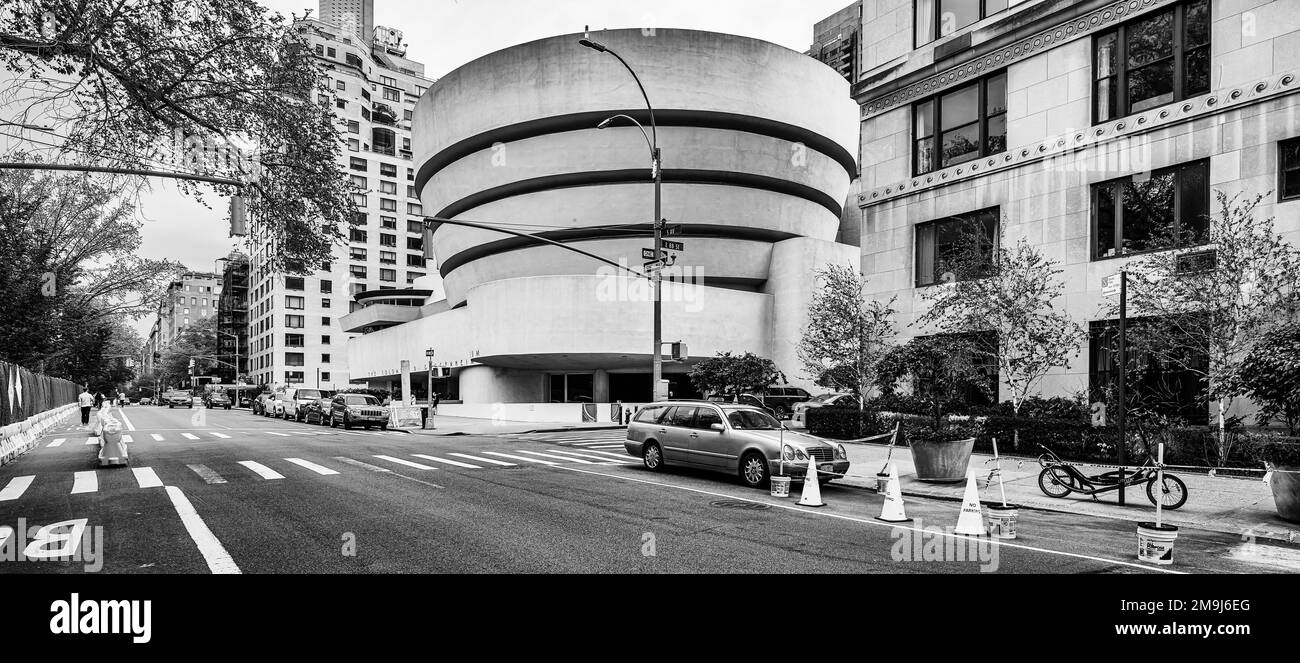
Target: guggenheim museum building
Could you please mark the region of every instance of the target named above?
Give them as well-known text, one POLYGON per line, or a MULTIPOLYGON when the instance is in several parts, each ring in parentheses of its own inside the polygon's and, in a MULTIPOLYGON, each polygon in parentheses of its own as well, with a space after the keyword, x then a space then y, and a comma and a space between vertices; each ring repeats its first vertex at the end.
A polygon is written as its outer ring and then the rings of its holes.
MULTIPOLYGON (((358 294, 359 308, 345 318, 352 383, 387 389, 398 386, 403 362, 409 362, 415 394, 422 396, 431 357, 443 413, 520 420, 575 421, 594 410, 601 421, 611 416, 603 403, 642 403, 652 398, 652 303, 648 281, 610 264, 542 241, 553 240, 639 272, 651 245, 655 190, 646 135, 626 118, 598 128, 609 117, 626 114, 651 130, 649 113, 636 81, 615 56, 580 45, 581 33, 516 45, 470 62, 436 81, 413 108, 414 184, 426 215, 502 228, 511 233, 438 223, 426 235, 432 273, 409 288, 358 294)), ((594 31, 589 37, 621 56, 637 73, 653 107, 662 162, 662 215, 679 245, 663 274, 662 339, 686 345, 688 358, 663 364, 673 397, 698 396, 686 376, 693 362, 720 352, 751 352, 773 359, 793 383, 811 387, 795 355, 819 269, 830 263, 858 266, 858 249, 841 241, 841 219, 857 169, 859 110, 844 78, 824 63, 781 46, 741 36, 675 29, 594 31)))

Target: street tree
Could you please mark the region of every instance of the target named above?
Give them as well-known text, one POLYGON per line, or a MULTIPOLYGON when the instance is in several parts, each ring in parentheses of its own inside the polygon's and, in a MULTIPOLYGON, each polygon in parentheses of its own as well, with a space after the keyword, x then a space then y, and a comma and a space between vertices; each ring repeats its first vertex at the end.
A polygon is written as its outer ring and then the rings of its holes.
POLYGON ((1285 424, 1291 436, 1300 435, 1300 321, 1294 321, 1269 331, 1247 354, 1241 365, 1241 376, 1248 394, 1260 407, 1258 418, 1260 424, 1265 425, 1275 420, 1285 424))
MULTIPOLYGON (((1023 403, 1037 392, 1042 379, 1050 370, 1066 366, 1077 355, 1085 337, 1084 328, 1054 304, 1065 292, 1060 270, 1022 237, 1011 247, 1005 246, 1005 231, 999 228, 996 245, 988 246, 988 235, 981 232, 965 232, 948 265, 956 278, 950 283, 923 290, 922 297, 929 306, 917 319, 917 326, 929 326, 943 333, 988 332, 996 335, 996 343, 971 345, 971 350, 997 366, 1000 383, 1005 386, 1014 416, 1018 417, 1023 403)), ((1012 445, 1018 449, 1018 428, 1012 445)))
POLYGON ((893 347, 882 358, 878 366, 877 383, 884 393, 893 393, 900 388, 908 390, 925 405, 931 419, 932 430, 938 434, 943 428, 943 417, 948 407, 973 391, 992 397, 996 395, 996 385, 990 385, 976 357, 981 353, 977 339, 967 334, 941 334, 941 335, 913 337, 904 344, 893 347))
POLYGON ((1203 246, 1205 251, 1166 250, 1144 255, 1130 265, 1128 293, 1130 314, 1143 317, 1143 324, 1135 328, 1131 341, 1135 350, 1143 352, 1164 365, 1202 380, 1207 400, 1217 403, 1217 434, 1219 463, 1226 462, 1233 442, 1226 433, 1232 401, 1249 393, 1250 387, 1241 370, 1250 350, 1266 339, 1270 333, 1300 311, 1300 253, 1276 231, 1272 217, 1259 217, 1255 212, 1264 195, 1248 197, 1216 190, 1217 212, 1207 220, 1204 237, 1195 237, 1185 230, 1182 237, 1163 237, 1160 246, 1203 246))
MULTIPOLYGON (((181 171, 232 178, 243 182, 250 218, 276 243, 279 266, 291 269, 327 260, 332 245, 355 215, 352 184, 336 166, 344 140, 333 116, 333 91, 305 36, 306 24, 268 11, 253 0, 30 0, 0 10, 0 68, 8 77, 0 94, 0 131, 24 140, 25 148, 42 147, 47 157, 65 163, 133 169, 181 171)), ((202 202, 204 186, 182 179, 179 189, 202 202)), ((234 185, 215 184, 215 192, 226 197, 240 192, 234 185)))
POLYGON ((168 384, 175 385, 187 380, 191 373, 191 359, 193 363, 193 375, 205 374, 217 363, 212 359, 218 355, 218 338, 215 315, 200 319, 180 330, 170 344, 162 351, 159 366, 160 377, 168 384))
POLYGON ((841 265, 829 265, 816 274, 821 286, 814 292, 808 311, 808 321, 797 348, 797 354, 808 377, 820 385, 839 391, 853 394, 861 411, 865 406, 865 398, 877 381, 879 362, 892 347, 896 336, 894 298, 884 301, 863 298, 868 279, 855 269, 841 265))
POLYGON ((693 384, 704 394, 732 395, 748 392, 761 392, 771 385, 786 381, 785 377, 772 360, 747 352, 736 356, 729 352, 725 352, 699 362, 692 368, 689 376, 693 384))

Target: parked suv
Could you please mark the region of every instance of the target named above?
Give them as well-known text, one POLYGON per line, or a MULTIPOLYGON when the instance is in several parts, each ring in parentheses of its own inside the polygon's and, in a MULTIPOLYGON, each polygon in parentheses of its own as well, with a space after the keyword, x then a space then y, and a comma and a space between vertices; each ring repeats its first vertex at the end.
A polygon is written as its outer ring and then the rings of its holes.
POLYGON ((284 391, 277 408, 278 415, 285 419, 290 419, 301 422, 305 420, 305 407, 320 398, 333 396, 332 392, 324 391, 313 388, 289 388, 284 391))
POLYGON ((680 465, 737 474, 748 487, 761 487, 774 474, 783 473, 799 483, 803 481, 810 458, 815 459, 819 480, 824 483, 845 475, 850 467, 843 444, 828 442, 809 435, 786 430, 780 422, 763 409, 742 404, 701 401, 664 401, 643 406, 628 426, 625 447, 629 454, 640 457, 648 470, 661 471, 665 465, 680 465))
POLYGON ((386 430, 389 417, 389 409, 381 404, 377 397, 366 394, 349 393, 335 395, 331 402, 327 425, 332 428, 338 423, 342 424, 343 428, 350 429, 356 424, 368 429, 375 425, 386 430))

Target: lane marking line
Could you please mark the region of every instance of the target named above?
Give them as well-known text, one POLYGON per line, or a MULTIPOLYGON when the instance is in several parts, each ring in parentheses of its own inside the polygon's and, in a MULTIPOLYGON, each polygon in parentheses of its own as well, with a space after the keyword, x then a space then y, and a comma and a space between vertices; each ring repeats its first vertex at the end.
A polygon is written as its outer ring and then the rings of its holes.
POLYGON ((164 439, 162 435, 158 434, 151 434, 152 439, 155 441, 163 441, 164 439))
POLYGON ((182 437, 183 437, 190 440, 197 440, 201 439, 197 436, 189 433, 182 433, 182 437))
POLYGON ((212 573, 217 574, 240 574, 241 572, 233 559, 220 542, 206 525, 192 505, 179 488, 167 485, 166 491, 176 511, 187 531, 196 545, 212 573))
MULTIPOLYGON (((557 469, 640 483, 727 499, 767 505, 812 516, 833 518, 876 527, 907 530, 918 534, 929 535, 939 535, 954 539, 969 539, 973 537, 929 529, 923 529, 901 523, 887 523, 875 520, 815 510, 778 502, 754 499, 638 478, 618 475, 574 466, 559 466, 557 469)), ((1186 576, 1187 572, 1152 566, 1121 560, 1110 559, 1078 553, 1073 553, 1008 542, 1004 539, 990 539, 993 545, 1098 562, 1126 566, 1147 571, 1186 576)))
POLYGON ((47 448, 52 448, 61 446, 66 440, 66 438, 57 438, 47 445, 47 448))
POLYGON ((119 407, 118 411, 128 430, 132 431, 136 431, 136 428, 127 416, 124 410, 119 407))
POLYGON ((523 450, 515 450, 516 453, 523 453, 544 458, 547 458, 566 461, 567 462, 574 462, 588 464, 594 464, 592 461, 584 460, 577 458, 570 457, 523 450))
POLYGON ((79 471, 74 473, 74 484, 70 494, 77 494, 95 492, 98 490, 98 486, 97 475, 95 471, 79 471))
POLYGON ((449 453, 449 455, 476 461, 502 466, 514 467, 518 465, 513 463, 474 456, 461 453, 449 453))
POLYGON ((151 467, 145 467, 141 468, 131 468, 137 482, 139 488, 147 488, 162 487, 163 483, 151 467))
POLYGON ((0 501, 8 501, 15 500, 22 496, 34 480, 34 475, 26 475, 12 478, 0 493, 0 501))
POLYGON ((422 470, 435 470, 437 468, 409 461, 402 459, 384 455, 374 455, 373 457, 422 470))
POLYGON ((347 457, 333 457, 333 459, 344 463, 369 470, 369 471, 386 473, 391 472, 391 470, 347 457))
POLYGON ((224 484, 228 482, 214 471, 205 465, 201 464, 190 464, 186 466, 197 474, 208 484, 224 484))
POLYGON ((133 443, 133 436, 125 434, 123 434, 121 439, 123 443, 133 443))
POLYGON ((228 439, 232 436, 220 433, 212 432, 211 432, 212 435, 218 438, 223 439, 228 439))
POLYGON ((266 431, 268 435, 287 437, 291 436, 290 435, 282 433, 271 431, 266 431))
POLYGON ((237 463, 243 466, 254 472, 266 480, 283 479, 284 476, 259 463, 252 461, 240 461, 237 463))
MULTIPOLYGON (((501 453, 496 452, 484 451, 484 454, 532 463, 548 465, 557 465, 560 463, 532 458, 524 457, 501 453)), ((452 454, 456 456, 461 454, 452 454)))
POLYGON ((412 456, 432 461, 470 469, 482 469, 481 466, 474 465, 467 463, 421 454, 412 454, 412 456))
POLYGON ((92 436, 88 438, 84 444, 87 446, 94 445, 98 445, 100 442, 100 438, 92 436))
POLYGON ((305 468, 322 475, 335 475, 339 474, 337 471, 299 458, 285 458, 285 460, 305 468))

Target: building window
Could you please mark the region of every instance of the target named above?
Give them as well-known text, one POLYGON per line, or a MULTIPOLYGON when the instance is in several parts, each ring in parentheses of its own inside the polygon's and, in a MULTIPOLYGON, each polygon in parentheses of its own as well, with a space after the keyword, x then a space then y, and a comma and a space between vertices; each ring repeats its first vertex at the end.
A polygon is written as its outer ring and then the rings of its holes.
POLYGON ((330 376, 330 372, 326 371, 320 373, 320 379, 323 381, 328 381, 331 379, 330 376))
POLYGON ((331 363, 331 355, 328 353, 323 353, 321 356, 321 363, 331 363))
POLYGON ((380 166, 380 175, 384 177, 397 177, 397 170, 396 166, 391 164, 381 163, 380 166))
POLYGON ((366 242, 368 238, 368 234, 367 231, 354 228, 350 228, 349 233, 349 237, 350 241, 359 242, 366 242))
MULTIPOLYGON (((1135 406, 1165 415, 1181 418, 1194 425, 1205 425, 1208 419, 1209 407, 1203 376, 1208 370, 1208 353, 1195 352, 1183 366, 1165 363, 1148 350, 1129 344, 1126 348, 1126 398, 1131 409, 1135 406)), ((1091 321, 1089 332, 1089 402, 1113 403, 1118 384, 1118 320, 1091 321)), ((1132 318, 1126 321, 1131 333, 1155 322, 1152 318, 1132 318)))
POLYGON ((329 326, 331 323, 331 318, 327 316, 323 316, 321 319, 321 324, 324 326, 329 326))
POLYGON ((1281 201, 1300 199, 1300 137, 1284 140, 1279 145, 1280 152, 1279 157, 1279 197, 1281 201))
POLYGON ((381 268, 379 271, 381 281, 386 282, 396 282, 396 270, 381 268))
POLYGON ((303 371, 285 371, 285 382, 291 384, 299 384, 304 383, 303 371))
POLYGON ((1094 40, 1095 121, 1100 122, 1207 93, 1210 85, 1210 0, 1194 0, 1159 13, 1149 14, 1096 36, 1094 40))
POLYGON ((413 118, 413 111, 409 109, 404 109, 404 121, 411 121, 413 118))
POLYGON ((368 171, 368 162, 364 159, 356 157, 350 157, 350 169, 363 172, 368 171))
POLYGON ((300 291, 304 290, 304 277, 298 277, 286 276, 284 280, 286 290, 291 290, 300 291))
POLYGON ((336 98, 335 100, 336 108, 341 109, 346 109, 347 105, 347 101, 341 98, 336 98))
POLYGON ((944 283, 977 276, 992 258, 997 245, 999 218, 999 209, 995 208, 916 225, 916 286, 920 287, 944 283))
POLYGON ((408 220, 407 228, 408 232, 413 233, 422 234, 424 230, 424 221, 408 220))
POLYGON ((380 201, 380 206, 381 210, 393 212, 397 211, 397 201, 393 199, 381 198, 380 201))
POLYGON ((352 276, 356 278, 367 278, 367 269, 365 266, 355 265, 351 265, 349 269, 352 276))
POLYGON ((350 283, 350 294, 354 296, 357 294, 367 291, 367 285, 364 283, 350 283))
POLYGON ((359 122, 355 120, 347 120, 347 130, 349 133, 358 134, 360 129, 359 122))
POLYGON ((290 333, 285 335, 285 347, 304 347, 305 343, 305 338, 303 334, 296 334, 290 333))
POLYGON ((397 190, 397 186, 395 182, 381 180, 380 185, 380 192, 387 194, 396 194, 397 190))
POLYGON ((328 48, 327 49, 327 56, 330 58, 335 58, 336 56, 336 49, 332 47, 328 48))
MULTIPOLYGON (((407 197, 418 200, 419 196, 414 186, 407 185, 407 197)), ((409 144, 407 148, 409 150, 409 144)))
POLYGON ((407 237, 407 249, 419 251, 423 251, 423 237, 407 237))
POLYGON ((1007 74, 1002 72, 950 92, 927 99, 913 106, 915 144, 913 158, 914 174, 922 174, 981 157, 1002 152, 1006 149, 1006 115, 1007 97, 1006 90, 1007 74))
POLYGON ((1208 241, 1209 184, 1208 161, 1204 160, 1152 172, 1149 177, 1131 176, 1095 185, 1092 188, 1093 260, 1128 254, 1200 245, 1208 241))
POLYGON ((315 51, 318 56, 324 56, 324 47, 320 44, 315 44, 315 51))
POLYGON ((1009 4, 1009 0, 915 0, 915 46, 917 47, 947 36, 984 18, 1006 10, 1009 4))
POLYGON ((300 296, 285 296, 285 305, 287 309, 300 310, 305 308, 305 298, 300 296))
POLYGON ((288 366, 305 366, 305 357, 304 353, 292 352, 285 352, 285 364, 288 366))
POLYGON ((345 81, 341 80, 336 80, 336 90, 346 90, 346 85, 345 81))
POLYGON ((396 252, 386 251, 380 251, 380 262, 387 264, 396 264, 397 260, 396 256, 396 252))
POLYGON ((387 233, 380 233, 380 245, 394 247, 397 245, 397 240, 396 235, 387 233))
POLYGON ((355 175, 350 176, 350 181, 353 186, 360 189, 368 189, 368 183, 367 179, 363 176, 355 175))
POLYGON ((421 268, 425 267, 426 260, 421 255, 411 254, 407 254, 406 261, 407 266, 419 267, 421 268))
POLYGON ((299 315, 285 315, 285 326, 288 328, 303 328, 305 325, 305 316, 299 315))
POLYGON ((332 281, 328 280, 320 280, 320 293, 332 293, 332 281))
POLYGON ((358 139, 353 138, 349 138, 347 141, 349 151, 356 152, 360 152, 360 143, 358 139))
POLYGON ((350 247, 350 259, 363 261, 367 259, 368 256, 367 249, 358 247, 350 247))
POLYGON ((380 75, 380 83, 386 86, 391 87, 398 87, 397 81, 392 77, 380 75))
POLYGON ((408 214, 419 216, 423 215, 422 209, 422 205, 415 203, 408 203, 408 214))
POLYGON ((382 95, 384 100, 393 101, 401 101, 401 95, 400 91, 388 88, 383 88, 382 95))
POLYGON ((321 338, 321 343, 324 345, 328 345, 331 343, 331 339, 329 335, 323 335, 321 338))
POLYGON ((382 228, 389 229, 396 229, 397 225, 397 221, 395 217, 381 216, 381 224, 382 228))

